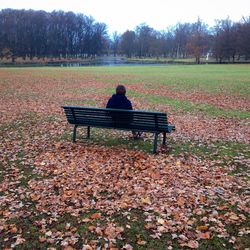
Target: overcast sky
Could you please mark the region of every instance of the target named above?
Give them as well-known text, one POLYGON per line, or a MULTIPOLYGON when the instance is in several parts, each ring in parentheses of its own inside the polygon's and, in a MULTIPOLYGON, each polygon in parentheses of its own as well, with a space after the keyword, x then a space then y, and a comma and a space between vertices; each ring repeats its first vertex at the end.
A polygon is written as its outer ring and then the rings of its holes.
POLYGON ((129 29, 133 29, 138 25, 145 22, 150 26, 157 30, 163 30, 170 26, 175 24, 178 22, 195 22, 199 16, 204 22, 211 26, 213 25, 215 19, 224 19, 229 16, 233 21, 238 21, 244 16, 250 16, 250 0, 69 0, 65 1, 61 0, 0 0, 0 9, 9 8, 43 10, 48 11, 57 10, 72 11, 76 13, 82 13, 86 15, 91 16, 97 21, 106 23, 108 26, 110 34, 115 31, 121 33, 129 29))

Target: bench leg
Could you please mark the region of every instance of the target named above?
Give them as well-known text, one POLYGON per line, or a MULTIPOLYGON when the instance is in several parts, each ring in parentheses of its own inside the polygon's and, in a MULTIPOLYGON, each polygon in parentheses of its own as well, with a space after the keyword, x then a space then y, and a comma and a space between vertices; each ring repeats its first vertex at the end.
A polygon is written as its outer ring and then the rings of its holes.
POLYGON ((72 139, 75 144, 76 141, 76 133, 77 125, 75 125, 73 129, 73 135, 72 139))
POLYGON ((90 126, 88 126, 87 129, 87 138, 90 138, 90 126))
POLYGON ((166 145, 166 132, 163 132, 163 145, 166 145))
POLYGON ((155 133, 154 135, 154 139, 153 150, 153 154, 155 154, 157 150, 157 145, 158 133, 155 133))

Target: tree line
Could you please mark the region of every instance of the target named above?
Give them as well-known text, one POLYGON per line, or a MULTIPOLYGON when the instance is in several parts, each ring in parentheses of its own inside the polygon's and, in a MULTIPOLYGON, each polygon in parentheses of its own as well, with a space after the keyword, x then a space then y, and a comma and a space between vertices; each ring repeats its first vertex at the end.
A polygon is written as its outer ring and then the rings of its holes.
POLYGON ((215 26, 209 28, 207 24, 203 23, 199 18, 195 23, 179 23, 165 31, 157 31, 145 24, 138 25, 135 30, 128 30, 119 37, 116 32, 113 35, 113 47, 114 53, 125 53, 129 57, 135 56, 144 57, 157 57, 184 58, 195 57, 196 63, 200 63, 201 56, 213 56, 218 62, 229 61, 235 62, 237 60, 243 59, 248 60, 250 57, 250 17, 248 18, 243 18, 241 22, 233 22, 228 18, 224 20, 217 20, 215 26))
POLYGON ((24 59, 28 56, 31 60, 34 56, 40 58, 47 57, 66 58, 79 57, 87 57, 95 55, 100 55, 108 45, 106 44, 108 40, 106 24, 97 22, 92 18, 81 14, 76 14, 72 12, 54 11, 50 13, 43 11, 26 10, 4 9, 0 11, 0 46, 1 56, 7 55, 11 54, 12 58, 19 57, 23 57, 24 59))
POLYGON ((13 61, 18 57, 41 58, 49 57, 54 58, 86 58, 98 56, 111 53, 115 55, 125 55, 128 57, 137 57, 141 58, 148 57, 183 58, 188 58, 195 57, 196 63, 200 63, 201 57, 208 56, 212 56, 219 62, 227 61, 248 60, 250 57, 250 17, 244 18, 240 21, 234 22, 228 18, 223 20, 216 20, 215 25, 209 28, 200 18, 194 23, 179 23, 163 31, 158 31, 144 23, 139 25, 133 30, 128 30, 122 34, 115 32, 110 36, 108 34, 108 28, 106 24, 95 21, 94 19, 83 14, 76 14, 72 12, 56 11, 51 12, 28 10, 4 9, 0 11, 0 57, 11 57, 13 61))

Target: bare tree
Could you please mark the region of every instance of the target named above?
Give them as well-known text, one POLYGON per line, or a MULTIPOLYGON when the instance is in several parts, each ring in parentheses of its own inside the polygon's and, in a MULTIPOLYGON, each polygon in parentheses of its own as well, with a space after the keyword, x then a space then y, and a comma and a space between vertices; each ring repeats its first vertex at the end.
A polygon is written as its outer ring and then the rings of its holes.
POLYGON ((239 60, 241 55, 245 57, 245 60, 248 60, 250 57, 250 15, 249 17, 245 17, 243 18, 241 23, 237 23, 236 26, 237 24, 236 32, 237 32, 236 36, 237 44, 238 58, 239 60))
POLYGON ((237 34, 237 26, 228 18, 224 20, 217 20, 214 29, 215 30, 214 41, 213 51, 216 58, 220 62, 224 61, 222 60, 226 58, 229 62, 231 57, 232 57, 234 62, 236 51, 236 46, 237 38, 236 40, 237 34))
POLYGON ((126 54, 126 56, 130 58, 135 52, 136 39, 136 35, 134 31, 130 31, 128 30, 122 34, 121 38, 120 47, 122 52, 126 54))
POLYGON ((187 50, 187 44, 192 32, 192 25, 188 23, 183 23, 185 24, 178 23, 175 28, 174 33, 175 39, 175 43, 176 57, 178 58, 180 57, 185 58, 187 53, 186 48, 187 50))
POLYGON ((198 18, 197 22, 192 25, 192 30, 190 35, 188 39, 187 48, 188 52, 195 57, 196 63, 199 64, 200 64, 200 60, 201 56, 207 53, 208 47, 207 39, 208 35, 207 25, 205 24, 198 18))
POLYGON ((120 37, 117 31, 115 31, 112 35, 111 44, 111 48, 113 52, 113 54, 115 57, 118 53, 120 40, 120 37))
POLYGON ((136 41, 137 47, 137 53, 139 57, 143 57, 150 56, 149 49, 150 51, 150 44, 152 40, 154 30, 150 27, 144 23, 136 27, 136 37, 137 43, 136 41))

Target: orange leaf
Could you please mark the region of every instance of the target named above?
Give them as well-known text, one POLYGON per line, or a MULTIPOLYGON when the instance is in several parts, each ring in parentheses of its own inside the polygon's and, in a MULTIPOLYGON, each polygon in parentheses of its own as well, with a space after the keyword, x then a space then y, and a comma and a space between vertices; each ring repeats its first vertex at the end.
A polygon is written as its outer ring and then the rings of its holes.
POLYGON ((185 203, 185 199, 183 197, 179 197, 177 201, 177 203, 179 206, 183 206, 185 203))
POLYGON ((101 213, 95 213, 91 215, 91 219, 97 219, 101 218, 101 213))
POLYGON ((139 239, 137 242, 138 245, 146 245, 147 242, 139 239))
POLYGON ((201 203, 205 203, 206 199, 207 198, 203 195, 202 194, 199 198, 201 203))
POLYGON ((18 230, 15 226, 11 228, 10 231, 12 233, 16 233, 18 230))
POLYGON ((210 232, 207 232, 203 233, 199 233, 198 236, 199 239, 210 239, 210 232))

